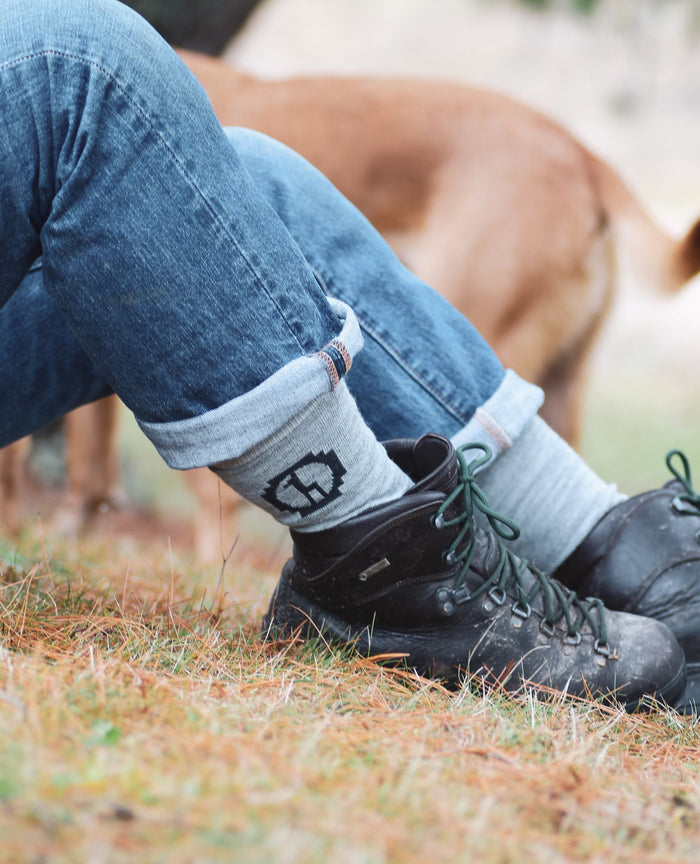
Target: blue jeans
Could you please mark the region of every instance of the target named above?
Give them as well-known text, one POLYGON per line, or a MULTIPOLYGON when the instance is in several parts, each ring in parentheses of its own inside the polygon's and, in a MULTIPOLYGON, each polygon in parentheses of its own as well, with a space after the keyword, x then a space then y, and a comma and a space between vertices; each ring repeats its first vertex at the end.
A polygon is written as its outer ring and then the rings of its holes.
POLYGON ((112 0, 6 0, 0 7, 0 254, 0 343, 0 444, 6 444, 83 403, 116 391, 169 464, 182 469, 232 459, 279 429, 311 400, 333 388, 344 374, 366 420, 379 438, 414 436, 430 430, 453 436, 483 413, 515 435, 536 410, 540 392, 508 374, 468 322, 402 266, 365 219, 313 168, 285 148, 251 132, 222 131, 200 87, 166 44, 133 12, 112 0))

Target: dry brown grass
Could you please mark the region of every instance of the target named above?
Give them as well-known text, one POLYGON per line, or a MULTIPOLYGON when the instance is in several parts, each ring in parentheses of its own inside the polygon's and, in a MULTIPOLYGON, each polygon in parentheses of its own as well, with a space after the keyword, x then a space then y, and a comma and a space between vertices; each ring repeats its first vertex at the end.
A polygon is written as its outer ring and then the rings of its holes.
POLYGON ((416 862, 695 861, 700 838, 699 723, 664 712, 634 716, 601 706, 448 692, 434 683, 315 646, 264 644, 256 632, 278 565, 234 553, 219 586, 217 573, 199 575, 166 547, 122 547, 117 539, 48 549, 29 534, 22 547, 36 550, 38 564, 23 560, 2 568, 0 611, 0 861, 5 862, 348 862, 416 862))

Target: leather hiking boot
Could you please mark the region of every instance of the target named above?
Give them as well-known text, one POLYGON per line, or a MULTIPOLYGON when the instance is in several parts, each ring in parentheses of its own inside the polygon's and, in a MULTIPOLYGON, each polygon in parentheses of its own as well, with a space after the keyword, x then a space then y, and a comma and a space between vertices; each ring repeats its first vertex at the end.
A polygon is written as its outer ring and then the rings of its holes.
POLYGON ((674 633, 686 655, 688 674, 688 686, 675 706, 680 711, 696 711, 700 703, 700 495, 693 489, 688 461, 680 451, 674 450, 667 455, 666 464, 675 478, 659 489, 643 493, 617 505, 602 518, 580 545, 556 571, 556 577, 581 595, 599 597, 608 608, 646 616, 664 622, 674 633), (683 473, 674 466, 674 459, 680 462, 683 473))
POLYGON ((633 711, 651 697, 672 703, 685 688, 685 659, 676 639, 664 624, 637 616, 606 611, 599 599, 584 600, 508 550, 501 539, 514 539, 519 532, 514 523, 492 511, 474 479, 474 472, 490 455, 482 445, 465 445, 456 452, 448 440, 436 435, 427 435, 417 441, 395 441, 385 445, 390 456, 416 483, 403 497, 362 514, 334 528, 315 533, 292 532, 294 544, 293 558, 287 562, 262 625, 272 637, 319 637, 351 645, 361 654, 400 664, 455 685, 472 675, 484 683, 516 692, 528 685, 541 692, 553 689, 576 697, 616 699, 633 711), (476 527, 477 510, 488 520, 489 531, 476 527), (466 453, 471 449, 485 454, 468 463, 466 453))

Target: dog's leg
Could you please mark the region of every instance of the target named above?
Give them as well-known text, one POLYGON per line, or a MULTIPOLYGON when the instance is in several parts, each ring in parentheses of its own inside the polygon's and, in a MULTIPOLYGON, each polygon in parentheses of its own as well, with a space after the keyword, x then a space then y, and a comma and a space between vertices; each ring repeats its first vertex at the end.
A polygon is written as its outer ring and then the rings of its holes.
POLYGON ((20 510, 21 496, 26 459, 30 448, 30 438, 24 438, 0 450, 0 532, 9 536, 14 536, 18 533, 20 525, 20 510))
POLYGON ((243 499, 230 488, 224 484, 207 468, 199 468, 185 472, 185 479, 196 500, 196 512, 194 522, 194 557, 200 563, 220 562, 229 552, 236 541, 238 532, 237 515, 243 499))
POLYGON ((118 419, 118 400, 113 396, 84 406, 66 415, 65 421, 67 494, 64 501, 54 518, 54 527, 61 533, 74 537, 82 530, 101 507, 114 504, 119 498, 118 481, 119 475, 117 445, 118 419))

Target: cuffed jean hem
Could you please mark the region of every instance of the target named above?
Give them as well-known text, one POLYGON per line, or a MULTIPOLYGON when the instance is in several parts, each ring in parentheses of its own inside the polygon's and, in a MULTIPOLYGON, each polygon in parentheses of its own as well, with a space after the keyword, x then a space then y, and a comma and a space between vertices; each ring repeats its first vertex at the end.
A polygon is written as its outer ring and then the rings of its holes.
POLYGON ((291 361, 250 391, 204 414, 178 421, 159 423, 136 420, 169 467, 182 470, 212 465, 223 461, 237 458, 278 431, 316 398, 335 389, 350 367, 354 357, 362 347, 363 339, 356 316, 348 305, 334 298, 327 299, 342 326, 338 336, 317 352, 291 361))
POLYGON ((506 451, 519 436, 531 419, 536 416, 544 400, 544 393, 539 387, 523 380, 513 370, 508 369, 499 387, 487 401, 477 408, 473 416, 465 426, 450 439, 455 447, 469 443, 481 444, 489 447, 492 453, 491 460, 480 467, 480 471, 498 455, 506 451))

